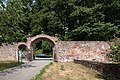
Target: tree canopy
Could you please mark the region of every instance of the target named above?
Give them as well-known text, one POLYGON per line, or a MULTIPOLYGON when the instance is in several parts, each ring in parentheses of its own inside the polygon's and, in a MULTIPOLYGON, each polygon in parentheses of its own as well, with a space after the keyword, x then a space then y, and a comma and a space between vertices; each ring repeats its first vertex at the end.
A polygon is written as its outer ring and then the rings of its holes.
POLYGON ((30 33, 33 36, 40 34, 42 30, 46 34, 54 36, 56 34, 58 34, 58 37, 62 40, 108 40, 112 39, 116 37, 120 37, 120 11, 120 1, 118 0, 9 0, 9 2, 7 2, 7 6, 4 6, 4 5, 1 0, 0 3, 0 42, 13 42, 26 41, 26 39, 30 33), (2 5, 2 9, 1 7, 2 5))

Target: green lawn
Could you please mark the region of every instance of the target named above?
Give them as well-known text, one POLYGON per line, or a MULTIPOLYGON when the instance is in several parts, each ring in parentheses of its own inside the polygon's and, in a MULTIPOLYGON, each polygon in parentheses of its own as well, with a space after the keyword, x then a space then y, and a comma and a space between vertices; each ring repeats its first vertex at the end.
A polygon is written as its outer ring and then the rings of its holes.
POLYGON ((3 61, 5 62, 0 62, 0 71, 2 71, 2 70, 10 68, 23 64, 23 62, 18 62, 20 63, 11 61, 5 61, 7 62, 3 61))

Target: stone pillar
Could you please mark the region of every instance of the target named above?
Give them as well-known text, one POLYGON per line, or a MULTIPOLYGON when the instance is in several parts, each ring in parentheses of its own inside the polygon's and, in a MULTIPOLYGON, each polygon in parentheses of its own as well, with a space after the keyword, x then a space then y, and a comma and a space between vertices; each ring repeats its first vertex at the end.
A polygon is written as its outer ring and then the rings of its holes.
POLYGON ((29 37, 27 42, 28 48, 28 60, 31 61, 33 60, 33 56, 31 43, 31 38, 29 37))
POLYGON ((58 60, 57 49, 57 45, 54 45, 53 50, 53 59, 56 63, 58 60))
POLYGON ((32 55, 31 52, 32 54, 31 49, 28 49, 27 59, 30 61, 34 60, 32 59, 32 55))

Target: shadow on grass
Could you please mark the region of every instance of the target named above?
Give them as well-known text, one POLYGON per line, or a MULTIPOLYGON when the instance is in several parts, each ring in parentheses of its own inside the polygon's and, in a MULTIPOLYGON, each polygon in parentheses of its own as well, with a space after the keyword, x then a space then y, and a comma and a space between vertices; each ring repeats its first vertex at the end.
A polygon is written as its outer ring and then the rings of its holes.
POLYGON ((120 80, 120 75, 118 75, 110 73, 106 73, 102 74, 98 74, 94 77, 100 78, 98 79, 109 80, 120 80))
MULTIPOLYGON (((101 71, 99 70, 97 71, 101 73, 101 75, 97 75, 98 77, 103 79, 106 80, 120 80, 120 64, 108 63, 100 63, 98 64, 103 64, 103 68, 101 68, 102 70, 101 71)), ((96 68, 96 70, 97 70, 97 69, 96 68)))
MULTIPOLYGON (((13 64, 11 63, 8 67, 6 64, 7 67, 0 71, 0 76, 6 76, 8 74, 13 74, 11 73, 16 72, 20 69, 26 68, 37 67, 35 66, 34 66, 27 64, 20 63, 16 64, 15 63, 13 64), (11 65, 12 65, 12 66, 11 67, 11 65)), ((5 67, 5 64, 4 65, 5 67)))
POLYGON ((102 74, 97 74, 96 77, 101 79, 108 80, 120 80, 120 63, 107 63, 97 62, 82 60, 74 60, 75 63, 81 64, 85 66, 93 69, 98 71, 98 72, 102 74))

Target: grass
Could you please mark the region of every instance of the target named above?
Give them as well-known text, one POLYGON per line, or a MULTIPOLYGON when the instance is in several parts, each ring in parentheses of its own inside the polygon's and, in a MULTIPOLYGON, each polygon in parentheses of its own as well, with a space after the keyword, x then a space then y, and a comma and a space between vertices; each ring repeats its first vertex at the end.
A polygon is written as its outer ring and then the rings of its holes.
POLYGON ((42 75, 46 72, 46 68, 47 70, 51 64, 52 66, 53 62, 50 62, 49 64, 45 66, 41 71, 40 69, 40 72, 36 77, 34 80, 41 80, 42 75))
POLYGON ((18 64, 18 62, 10 61, 3 61, 5 62, 0 62, 0 71, 10 68, 23 64, 23 62, 19 62, 18 64))
POLYGON ((104 80, 98 75, 102 75, 100 73, 95 70, 88 68, 85 67, 79 64, 76 64, 71 62, 67 62, 62 65, 62 63, 60 62, 57 63, 53 62, 52 65, 49 65, 42 70, 41 69, 41 73, 37 76, 35 80, 104 80))

